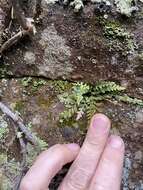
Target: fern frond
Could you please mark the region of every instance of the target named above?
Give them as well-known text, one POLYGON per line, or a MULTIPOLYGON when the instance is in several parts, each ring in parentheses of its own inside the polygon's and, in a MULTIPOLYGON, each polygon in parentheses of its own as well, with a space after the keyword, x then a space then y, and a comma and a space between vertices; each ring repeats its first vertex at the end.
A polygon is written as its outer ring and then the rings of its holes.
POLYGON ((77 94, 82 94, 83 95, 89 92, 90 90, 90 86, 88 84, 81 82, 76 83, 73 87, 73 92, 77 94))
POLYGON ((96 102, 92 102, 92 103, 88 105, 86 111, 87 119, 90 120, 94 114, 95 114, 97 110, 97 106, 96 102))
POLYGON ((119 101, 120 101, 134 105, 136 105, 143 106, 143 100, 142 100, 135 98, 129 97, 128 95, 120 96, 119 95, 114 97, 119 101))
POLYGON ((78 111, 78 109, 76 105, 73 106, 68 109, 67 109, 60 114, 60 122, 63 123, 65 121, 67 121, 73 117, 78 111))
POLYGON ((125 91, 125 88, 119 85, 114 82, 109 82, 105 81, 103 82, 99 82, 96 86, 92 86, 84 83, 83 82, 79 83, 74 83, 73 86, 69 92, 64 93, 59 96, 60 102, 62 102, 65 106, 65 110, 61 115, 60 119, 63 123, 63 121, 67 121, 77 114, 78 116, 78 112, 81 119, 81 113, 86 113, 88 120, 90 120, 97 110, 98 104, 102 101, 107 100, 111 100, 116 99, 116 100, 132 104, 137 105, 143 106, 143 101, 135 98, 132 98, 126 95, 121 95, 121 92, 125 91))
POLYGON ((114 82, 108 82, 104 81, 106 82, 101 82, 97 84, 94 88, 94 91, 95 95, 100 94, 111 93, 109 92, 114 93, 118 93, 125 90, 125 88, 119 85, 114 82))

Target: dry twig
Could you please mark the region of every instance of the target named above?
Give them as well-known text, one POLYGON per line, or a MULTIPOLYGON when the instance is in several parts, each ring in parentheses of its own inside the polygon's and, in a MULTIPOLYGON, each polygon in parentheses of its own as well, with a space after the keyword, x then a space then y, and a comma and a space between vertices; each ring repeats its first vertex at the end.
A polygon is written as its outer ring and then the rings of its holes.
POLYGON ((2 53, 13 45, 17 43, 20 39, 26 35, 33 35, 37 32, 36 31, 35 27, 33 23, 34 23, 34 20, 31 18, 26 18, 25 15, 20 6, 19 0, 10 0, 12 5, 12 9, 14 12, 19 23, 22 28, 22 31, 19 32, 6 41, 2 46, 0 50, 0 54, 2 54, 2 53))
POLYGON ((12 112, 6 105, 1 102, 0 103, 0 108, 3 113, 8 117, 12 119, 16 126, 19 128, 20 132, 22 132, 25 136, 25 137, 31 144, 36 145, 38 144, 36 140, 36 137, 34 136, 33 135, 27 128, 23 123, 23 121, 17 114, 12 112))
POLYGON ((27 20, 24 13, 21 8, 19 1, 20 0, 10 0, 13 8, 14 10, 14 12, 19 23, 22 27, 24 30, 28 30, 29 28, 27 21, 27 20))
MULTIPOLYGON (((17 176, 16 177, 14 181, 14 188, 15 190, 19 190, 19 188, 21 181, 27 170, 27 164, 26 160, 27 156, 27 143, 25 141, 24 137, 20 135, 17 135, 17 139, 18 138, 21 150, 22 157, 21 166, 21 170, 19 175, 17 176)), ((18 134, 19 131, 18 130, 15 124, 11 118, 11 122, 13 123, 14 129, 16 134, 18 134)))

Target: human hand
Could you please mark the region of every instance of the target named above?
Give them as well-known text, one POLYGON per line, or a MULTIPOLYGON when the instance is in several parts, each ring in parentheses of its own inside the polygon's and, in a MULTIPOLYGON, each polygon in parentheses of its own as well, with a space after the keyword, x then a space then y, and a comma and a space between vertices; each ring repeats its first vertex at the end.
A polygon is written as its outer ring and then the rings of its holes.
POLYGON ((57 190, 120 190, 122 172, 124 156, 124 144, 122 139, 118 136, 113 135, 109 135, 111 125, 109 119, 105 116, 101 114, 96 114, 92 119, 86 138, 81 148, 76 144, 56 145, 45 151, 38 157, 34 164, 23 179, 20 186, 20 190, 48 190, 48 187, 52 179, 64 165, 70 162, 74 161, 69 170, 66 176, 61 184, 57 190))

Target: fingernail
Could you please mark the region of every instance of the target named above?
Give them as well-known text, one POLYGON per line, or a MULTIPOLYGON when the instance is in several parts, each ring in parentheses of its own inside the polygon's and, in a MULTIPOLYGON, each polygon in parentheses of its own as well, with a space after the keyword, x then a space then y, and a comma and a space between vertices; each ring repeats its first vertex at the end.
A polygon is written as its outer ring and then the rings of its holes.
POLYGON ((112 148, 118 149, 122 147, 123 143, 123 141, 119 136, 115 136, 113 134, 110 138, 109 143, 110 144, 112 148))
POLYGON ((108 131, 108 129, 110 125, 109 119, 105 116, 103 115, 98 115, 94 117, 93 124, 92 124, 96 131, 97 132, 105 132, 107 129, 108 131))
POLYGON ((67 144, 66 146, 73 151, 75 151, 79 150, 79 145, 74 143, 70 144, 67 144))

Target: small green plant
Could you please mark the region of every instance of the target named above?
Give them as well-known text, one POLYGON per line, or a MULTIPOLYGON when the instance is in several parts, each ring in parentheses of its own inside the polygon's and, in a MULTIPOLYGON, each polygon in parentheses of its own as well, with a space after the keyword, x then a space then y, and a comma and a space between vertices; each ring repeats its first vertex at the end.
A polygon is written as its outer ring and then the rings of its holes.
POLYGON ((119 96, 116 96, 116 99, 123 102, 135 105, 143 106, 143 101, 139 99, 127 96, 128 95, 121 96, 117 95, 119 96))
POLYGON ((28 87, 32 82, 32 77, 27 77, 29 78, 26 77, 21 80, 21 84, 25 87, 28 87))
POLYGON ((114 50, 122 52, 123 55, 126 55, 130 53, 134 52, 137 47, 136 43, 134 41, 133 34, 132 34, 124 27, 118 22, 116 22, 112 20, 107 20, 100 17, 99 16, 99 21, 100 23, 103 27, 103 33, 107 40, 107 44, 111 50, 114 50))
POLYGON ((32 130, 33 126, 31 122, 30 121, 27 125, 27 128, 35 135, 37 143, 38 143, 38 145, 37 149, 43 150, 47 149, 48 145, 47 142, 46 142, 42 139, 40 138, 36 132, 32 132, 32 130))
POLYGON ((116 38, 118 38, 122 40, 129 39, 131 38, 131 34, 128 32, 123 28, 116 23, 114 22, 108 22, 110 23, 106 23, 104 30, 104 33, 107 37, 115 39, 116 38))
POLYGON ((50 81, 52 86, 54 87, 55 91, 59 94, 63 93, 72 87, 73 84, 68 82, 69 81, 55 80, 54 81, 50 81))
POLYGON ((35 90, 39 88, 41 86, 45 85, 46 83, 46 81, 41 79, 37 79, 39 80, 34 80, 33 83, 33 90, 35 90))
POLYGON ((38 87, 46 84, 46 80, 42 79, 35 79, 31 77, 26 77, 22 79, 21 82, 24 87, 27 87, 32 85, 34 88, 38 88, 38 87))
POLYGON ((87 115, 88 119, 90 119, 97 110, 98 108, 98 104, 105 100, 116 100, 128 103, 135 105, 138 105, 143 106, 143 101, 135 98, 132 98, 126 95, 122 95, 122 94, 125 90, 125 88, 119 85, 114 82, 104 82, 104 81, 98 83, 94 86, 88 84, 80 83, 74 83, 73 86, 70 91, 64 93, 60 95, 59 96, 59 101, 63 103, 65 107, 65 111, 60 114, 60 122, 68 121, 69 120, 74 117, 78 120, 85 114, 87 115))

